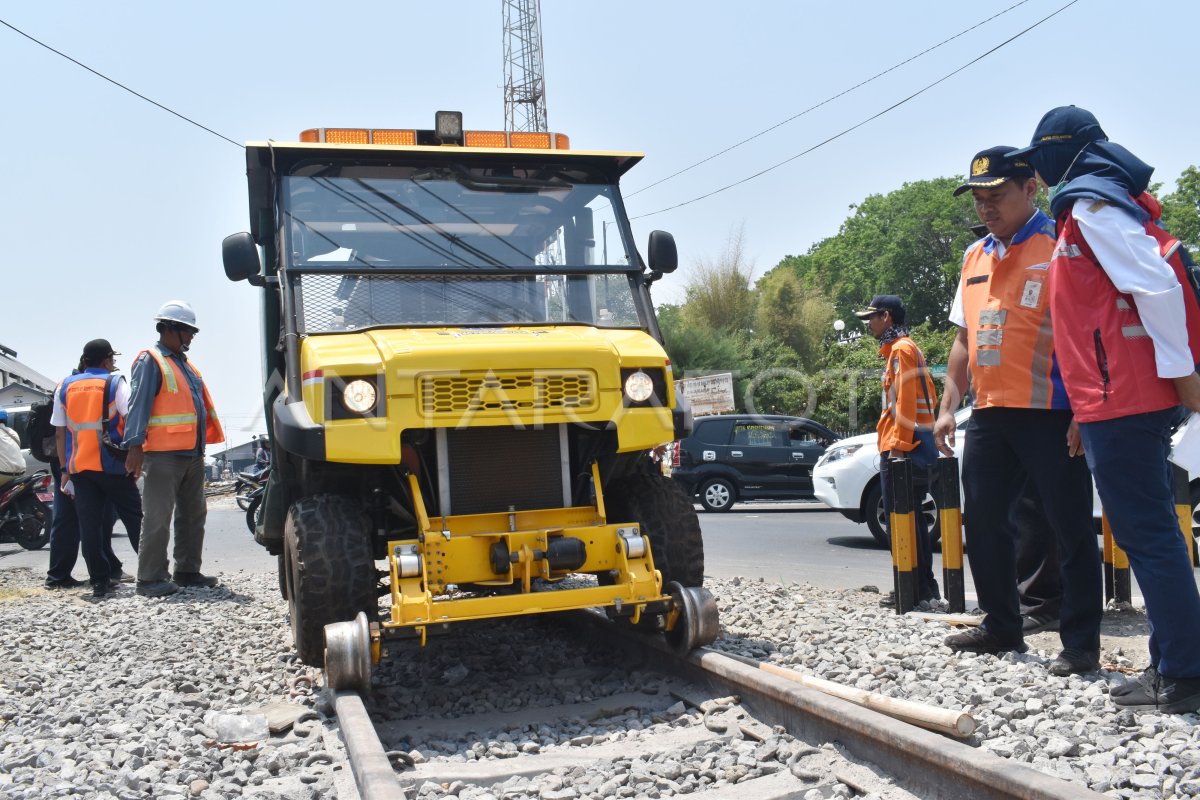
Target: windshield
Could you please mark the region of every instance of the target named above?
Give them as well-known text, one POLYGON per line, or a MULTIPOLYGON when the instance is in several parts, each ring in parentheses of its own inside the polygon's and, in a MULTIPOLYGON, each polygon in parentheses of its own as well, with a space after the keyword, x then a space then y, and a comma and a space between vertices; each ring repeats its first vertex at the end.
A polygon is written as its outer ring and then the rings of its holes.
POLYGON ((592 268, 610 264, 615 271, 630 269, 631 262, 614 211, 615 186, 602 175, 576 165, 548 164, 531 167, 499 162, 425 166, 395 166, 383 164, 306 164, 284 179, 282 200, 290 268, 325 267, 435 271, 439 269, 592 268))
POLYGON ((348 275, 306 274, 298 277, 297 308, 298 329, 303 333, 345 331, 378 326, 556 324, 573 323, 607 327, 640 327, 631 276, 625 273, 577 275, 348 275))

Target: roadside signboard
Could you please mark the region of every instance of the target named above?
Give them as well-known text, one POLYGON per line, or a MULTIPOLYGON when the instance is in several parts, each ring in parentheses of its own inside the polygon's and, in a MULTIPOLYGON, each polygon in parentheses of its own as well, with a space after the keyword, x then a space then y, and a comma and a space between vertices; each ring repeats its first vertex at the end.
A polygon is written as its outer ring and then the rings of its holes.
POLYGON ((687 399, 692 408, 693 415, 698 417, 713 414, 732 413, 736 410, 734 396, 733 376, 731 372, 711 375, 681 379, 675 382, 676 391, 687 399))

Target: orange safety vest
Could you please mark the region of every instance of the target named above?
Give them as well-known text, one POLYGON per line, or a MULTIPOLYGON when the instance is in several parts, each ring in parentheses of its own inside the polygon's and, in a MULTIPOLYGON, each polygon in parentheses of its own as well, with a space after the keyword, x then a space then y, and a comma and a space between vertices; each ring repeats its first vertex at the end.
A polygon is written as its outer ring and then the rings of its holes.
MULTIPOLYGON (((191 451, 197 446, 197 414, 189 384, 185 373, 174 359, 165 359, 156 347, 140 351, 135 360, 145 354, 154 359, 160 369, 161 377, 160 386, 152 404, 151 411, 146 430, 146 439, 142 449, 148 452, 191 451)), ((199 370, 189 361, 189 366, 201 381, 206 418, 205 443, 212 444, 224 441, 224 433, 216 414, 214 405, 199 370)))
POLYGON ((961 291, 968 343, 970 376, 975 397, 973 408, 1004 407, 1048 409, 1070 409, 1070 405, 1055 358, 1047 278, 1055 244, 1054 223, 1039 210, 1013 238, 1002 259, 998 258, 994 239, 988 237, 972 245, 964 255, 961 291))
MULTIPOLYGON (((67 419, 66 454, 66 471, 70 474, 85 472, 109 472, 119 474, 125 474, 124 465, 104 452, 101 446, 104 396, 108 373, 101 371, 97 373, 86 371, 64 379, 60 390, 67 419)), ((115 397, 109 403, 109 435, 112 443, 120 443, 124 428, 124 416, 116 412, 115 397)))
POLYGON ((881 346, 880 351, 885 360, 885 368, 882 377, 882 411, 877 426, 879 452, 892 450, 908 452, 916 448, 915 427, 933 428, 937 403, 936 387, 924 366, 924 360, 917 345, 911 338, 904 336, 881 346))

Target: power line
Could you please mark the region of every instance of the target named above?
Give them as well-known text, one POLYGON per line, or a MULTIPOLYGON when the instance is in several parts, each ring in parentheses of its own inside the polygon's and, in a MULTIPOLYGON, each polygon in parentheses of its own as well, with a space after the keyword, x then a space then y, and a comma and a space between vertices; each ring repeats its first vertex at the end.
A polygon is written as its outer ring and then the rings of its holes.
POLYGON ((1020 1, 940 42, 927 48, 904 60, 866 79, 803 110, 784 120, 648 185, 624 195, 626 199, 659 185, 719 157, 846 95, 974 30, 1030 1, 1020 1))
POLYGON ((732 183, 686 201, 651 212, 630 217, 631 220, 637 220, 680 208, 710 197, 760 177, 818 149, 879 118, 917 97, 1004 47, 1080 1, 1072 0, 1040 20, 949 73, 886 108, 835 134, 799 153, 732 183))
POLYGON ((41 41, 0 18, 0 24, 44 48, 143 100, 203 130, 240 148, 244 149, 244 145, 227 137, 184 115, 134 90, 41 41))

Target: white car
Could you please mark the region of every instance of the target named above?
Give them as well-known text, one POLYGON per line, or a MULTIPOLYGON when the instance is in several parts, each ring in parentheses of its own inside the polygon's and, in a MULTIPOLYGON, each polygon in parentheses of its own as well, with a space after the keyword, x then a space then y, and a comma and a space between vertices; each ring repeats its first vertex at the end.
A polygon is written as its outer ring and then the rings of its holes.
MULTIPOLYGON (((876 541, 883 546, 891 546, 885 523, 879 477, 879 457, 877 435, 873 432, 837 441, 826 450, 813 469, 814 496, 821 502, 855 522, 865 522, 876 541)), ((1200 532, 1200 475, 1189 475, 1194 536, 1200 532)), ((961 460, 965 429, 970 426, 970 407, 956 411, 955 455, 961 460)), ((932 496, 927 494, 922 503, 922 511, 934 533, 934 540, 938 540, 937 513, 932 496)), ((1098 525, 1101 509, 1098 493, 1093 490, 1093 515, 1098 525)))

